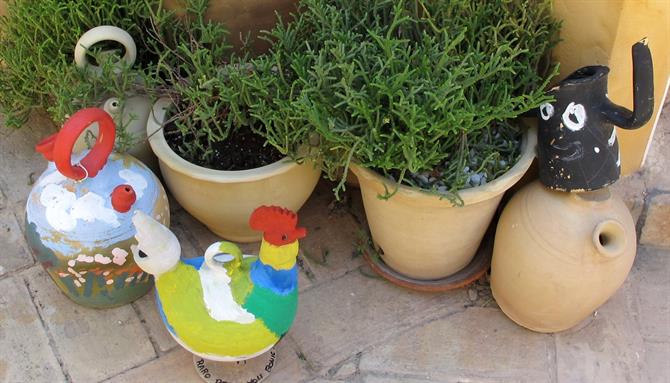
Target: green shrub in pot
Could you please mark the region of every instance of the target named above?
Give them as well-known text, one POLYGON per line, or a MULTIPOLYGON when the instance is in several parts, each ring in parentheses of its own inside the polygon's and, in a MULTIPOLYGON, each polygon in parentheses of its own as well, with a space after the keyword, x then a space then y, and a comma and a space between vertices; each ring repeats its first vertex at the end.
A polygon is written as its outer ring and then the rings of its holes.
MULTIPOLYGON (((106 0, 93 2, 81 0, 64 1, 54 0, 31 1, 27 0, 14 0, 7 4, 6 14, 0 18, 0 113, 6 117, 5 122, 9 127, 18 128, 23 124, 31 111, 37 108, 45 109, 58 126, 72 113, 84 107, 97 106, 107 97, 116 97, 122 105, 128 94, 133 92, 138 72, 129 66, 120 64, 114 54, 110 56, 109 51, 119 50, 119 46, 102 44, 94 47, 91 52, 92 59, 102 68, 100 75, 92 75, 88 71, 77 68, 73 62, 73 55, 77 41, 87 30, 100 25, 113 25, 125 30, 133 37, 138 48, 136 68, 146 68, 155 60, 147 45, 146 29, 151 25, 151 9, 159 6, 159 1, 106 0)), ((123 129, 118 129, 119 137, 116 148, 123 151, 133 144, 133 137, 126 135, 123 129)))
POLYGON ((283 79, 272 56, 251 57, 245 49, 234 51, 229 43, 225 26, 207 21, 203 16, 209 2, 202 0, 189 0, 184 2, 185 15, 176 22, 162 23, 164 10, 156 11, 151 32, 155 42, 151 49, 158 53, 157 65, 144 76, 145 87, 157 100, 147 126, 150 144, 158 158, 166 184, 179 203, 196 218, 222 237, 238 241, 256 241, 260 235, 248 228, 248 216, 257 206, 274 204, 298 210, 310 195, 320 175, 320 169, 305 159, 304 144, 309 131, 303 126, 286 124, 283 116, 289 115, 285 108, 290 107, 292 78, 283 79))
MULTIPOLYGON (((283 51, 290 59, 295 86, 301 92, 291 100, 294 120, 314 127, 320 136, 324 168, 331 177, 346 177, 349 166, 358 177, 372 238, 384 262, 398 273, 417 280, 445 278, 464 268, 473 258, 505 190, 521 178, 534 156, 534 134, 524 134, 515 118, 549 100, 544 90, 558 69, 547 61, 549 50, 556 43, 559 24, 551 18, 550 0, 466 0, 444 1, 412 0, 303 0, 293 23, 276 26, 271 36, 291 46, 283 51)), ((345 184, 342 178, 337 191, 345 184)))
POLYGON ((325 167, 331 176, 352 161, 409 185, 455 193, 468 186, 474 173, 490 181, 510 168, 518 156, 519 129, 511 120, 546 101, 545 88, 557 68, 548 64, 547 53, 557 40, 558 23, 551 18, 550 1, 506 0, 450 1, 400 0, 303 0, 296 22, 275 28, 275 38, 284 36, 292 45, 283 52, 291 55, 302 93, 293 104, 304 119, 314 126, 323 138, 325 167), (422 182, 422 174, 436 178, 436 182, 422 182))

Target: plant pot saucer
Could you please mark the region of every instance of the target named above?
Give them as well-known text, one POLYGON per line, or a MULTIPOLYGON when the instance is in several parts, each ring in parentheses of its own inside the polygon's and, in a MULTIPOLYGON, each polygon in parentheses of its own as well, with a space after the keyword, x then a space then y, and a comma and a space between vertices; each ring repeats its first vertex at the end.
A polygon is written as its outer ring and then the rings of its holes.
POLYGON ((372 247, 367 246, 363 249, 362 254, 364 259, 374 272, 389 281, 397 285, 414 290, 426 292, 438 292, 447 291, 464 287, 474 282, 483 276, 490 267, 496 226, 498 220, 494 220, 489 227, 475 255, 469 264, 459 271, 449 276, 440 279, 428 280, 415 279, 404 275, 394 270, 386 264, 378 253, 372 247))

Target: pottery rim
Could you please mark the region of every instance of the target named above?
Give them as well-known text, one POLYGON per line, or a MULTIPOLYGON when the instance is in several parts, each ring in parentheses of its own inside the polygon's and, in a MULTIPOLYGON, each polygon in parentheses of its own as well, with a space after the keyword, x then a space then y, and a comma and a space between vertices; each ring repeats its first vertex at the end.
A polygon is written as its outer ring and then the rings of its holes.
POLYGON ((285 157, 273 163, 261 167, 244 170, 232 170, 234 171, 212 169, 200 166, 192 163, 186 160, 173 151, 169 146, 162 132, 162 122, 166 113, 172 103, 168 98, 160 98, 154 105, 148 119, 147 126, 147 131, 151 148, 165 165, 178 172, 186 174, 195 179, 220 183, 227 183, 248 182, 260 180, 281 174, 300 164, 288 157, 285 157))
MULTIPOLYGON (((489 199, 493 196, 499 195, 503 193, 507 190, 523 176, 530 166, 536 155, 537 137, 537 127, 528 127, 522 136, 521 151, 521 156, 513 167, 499 177, 483 185, 459 190, 458 195, 463 202, 463 206, 470 205, 489 199)), ((440 198, 433 193, 419 188, 400 184, 399 185, 374 171, 364 167, 356 163, 351 163, 351 170, 359 177, 363 177, 377 180, 381 184, 386 186, 389 191, 393 191, 397 186, 397 192, 389 200, 398 197, 406 199, 433 197, 438 204, 449 202, 446 198, 440 198)))

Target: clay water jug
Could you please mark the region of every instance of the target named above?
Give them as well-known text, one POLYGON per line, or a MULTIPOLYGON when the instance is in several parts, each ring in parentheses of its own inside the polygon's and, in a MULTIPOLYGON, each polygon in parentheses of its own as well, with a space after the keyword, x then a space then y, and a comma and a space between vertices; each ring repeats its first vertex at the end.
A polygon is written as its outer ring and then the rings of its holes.
POLYGON ((636 238, 634 222, 625 204, 607 188, 592 192, 574 193, 557 192, 545 188, 538 180, 525 187, 512 198, 502 213, 497 228, 491 268, 491 286, 494 297, 505 314, 517 323, 532 330, 542 332, 554 332, 564 330, 574 326, 587 317, 610 297, 623 283, 632 265, 636 252, 636 238))
POLYGON ((101 109, 90 108, 77 111, 64 125, 58 133, 41 141, 35 148, 50 162, 46 170, 36 182, 28 197, 26 208, 26 239, 33 253, 63 293, 75 302, 85 306, 101 308, 121 305, 139 298, 153 288, 152 278, 138 267, 133 258, 130 247, 136 244, 134 227, 131 220, 133 212, 138 210, 150 215, 165 225, 169 224, 169 208, 167 196, 158 179, 144 164, 133 157, 112 152, 115 138, 115 125, 110 115, 101 109), (72 154, 76 139, 94 122, 99 126, 98 138, 91 149, 78 154, 72 154))

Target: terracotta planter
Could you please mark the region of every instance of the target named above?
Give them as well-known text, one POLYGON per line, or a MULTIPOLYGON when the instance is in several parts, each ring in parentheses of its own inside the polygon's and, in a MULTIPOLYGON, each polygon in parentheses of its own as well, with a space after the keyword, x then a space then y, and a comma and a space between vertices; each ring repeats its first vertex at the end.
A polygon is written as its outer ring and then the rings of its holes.
POLYGON ((384 185, 391 191, 396 185, 391 181, 372 171, 353 164, 351 168, 358 178, 363 198, 364 205, 373 241, 383 252, 382 257, 386 264, 397 271, 412 278, 424 280, 443 278, 460 270, 471 261, 491 221, 504 192, 514 185, 524 174, 535 156, 536 130, 532 128, 523 138, 522 155, 517 164, 504 175, 485 185, 458 192, 465 203, 463 207, 455 207, 447 199, 443 199, 415 188, 401 186, 396 194, 388 200, 380 200, 377 196, 385 193, 384 185))
POLYGON ((261 168, 239 171, 223 171, 210 169, 195 165, 178 156, 168 145, 160 129, 171 101, 162 99, 155 103, 147 124, 147 132, 152 149, 158 158, 161 172, 168 189, 175 198, 188 212, 218 235, 226 239, 238 242, 251 242, 260 241, 262 235, 250 229, 248 223, 249 218, 254 209, 262 205, 279 205, 297 212, 311 194, 320 178, 320 168, 309 162, 298 164, 287 158, 261 168))
POLYGON ((492 261, 491 287, 494 297, 505 314, 517 323, 532 330, 542 332, 553 332, 565 330, 576 325, 588 316, 614 294, 624 281, 632 265, 636 251, 636 238, 634 222, 625 204, 607 189, 586 193, 569 193, 550 191, 536 181, 518 192, 507 205, 498 223, 492 261))
MULTIPOLYGON (((253 39, 253 48, 258 54, 268 49, 270 45, 265 41, 256 38, 262 30, 271 30, 276 23, 277 19, 276 13, 279 13, 284 21, 289 20, 290 14, 296 11, 298 0, 246 0, 242 1, 230 0, 218 0, 210 2, 205 19, 223 23, 230 32, 230 41, 237 49, 241 46, 242 41, 241 37, 249 33, 253 39)), ((177 0, 164 0, 163 7, 173 10, 178 14, 182 14, 184 10, 177 0)))

